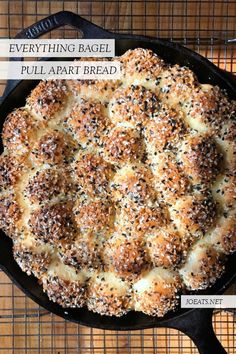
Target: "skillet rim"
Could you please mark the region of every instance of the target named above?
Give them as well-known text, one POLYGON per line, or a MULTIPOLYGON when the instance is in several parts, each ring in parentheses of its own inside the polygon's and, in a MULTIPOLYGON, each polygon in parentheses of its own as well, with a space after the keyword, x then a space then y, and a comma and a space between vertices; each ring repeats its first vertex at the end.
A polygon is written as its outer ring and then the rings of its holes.
MULTIPOLYGON (((190 314, 196 309, 186 309, 186 310, 179 308, 176 312, 171 311, 162 318, 154 317, 143 315, 139 316, 140 314, 134 311, 130 311, 128 315, 121 316, 125 319, 129 315, 138 317, 138 322, 131 326, 118 325, 116 324, 112 325, 107 323, 101 323, 102 321, 96 324, 89 321, 84 320, 80 318, 76 319, 66 314, 71 310, 64 309, 59 305, 54 303, 47 298, 47 303, 36 296, 28 288, 23 286, 21 281, 15 276, 11 270, 12 265, 8 266, 6 261, 5 265, 0 263, 0 267, 25 294, 31 298, 38 304, 47 310, 54 313, 59 316, 71 321, 95 328, 115 330, 135 330, 160 326, 171 326, 171 320, 182 317, 186 313, 190 314), (139 324, 140 316, 141 320, 145 323, 139 324)), ((143 39, 145 38, 141 36, 140 37, 142 43, 146 43, 145 48, 150 47, 150 44, 155 45, 160 45, 171 48, 178 51, 182 51, 186 56, 194 57, 195 60, 200 60, 202 64, 206 67, 221 80, 230 87, 230 90, 235 90, 235 84, 234 79, 231 78, 224 72, 208 60, 197 53, 176 43, 165 40, 150 38, 143 39)), ((14 84, 12 88, 5 94, 0 106, 0 116, 4 106, 14 93, 25 82, 21 81, 14 84)), ((222 286, 213 294, 218 294, 224 291, 233 281, 236 276, 236 271, 227 277, 225 282, 222 281, 223 275, 219 280, 222 286)), ((133 39, 133 37, 128 35, 126 39, 122 34, 120 41, 132 41, 137 48, 136 43, 141 41, 137 37, 133 39)), ((95 317, 103 318, 107 318, 109 322, 120 322, 118 317, 102 316, 94 313, 95 317)), ((29 276, 19 269, 19 271, 31 279, 33 278, 37 281, 33 276, 29 276)), ((78 311, 81 312, 87 312, 91 313, 92 312, 83 307, 84 311, 78 311)), ((211 293, 214 286, 207 289, 211 293)), ((236 258, 236 253, 229 257, 236 258)), ((9 237, 5 236, 10 242, 11 241, 9 237)), ((116 34, 116 40, 119 40, 118 36, 116 34)), ((13 258, 12 250, 10 249, 12 258, 13 258)))

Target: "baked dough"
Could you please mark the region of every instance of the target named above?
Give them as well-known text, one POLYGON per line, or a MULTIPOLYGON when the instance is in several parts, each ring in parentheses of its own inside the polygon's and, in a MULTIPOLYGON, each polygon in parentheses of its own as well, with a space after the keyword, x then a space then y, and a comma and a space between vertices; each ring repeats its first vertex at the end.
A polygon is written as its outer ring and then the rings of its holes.
POLYGON ((50 299, 64 307, 78 307, 87 306, 89 310, 105 315, 122 316, 132 309, 153 316, 163 316, 178 305, 178 296, 182 291, 208 288, 222 275, 226 256, 236 250, 235 204, 236 192, 235 150, 236 140, 235 102, 230 102, 225 92, 208 84, 200 84, 191 69, 177 65, 168 65, 150 50, 137 48, 113 59, 122 63, 122 78, 114 81, 83 80, 41 81, 27 98, 25 106, 16 109, 6 117, 2 133, 4 151, 0 158, 0 226, 13 241, 14 258, 25 273, 36 276, 50 299))

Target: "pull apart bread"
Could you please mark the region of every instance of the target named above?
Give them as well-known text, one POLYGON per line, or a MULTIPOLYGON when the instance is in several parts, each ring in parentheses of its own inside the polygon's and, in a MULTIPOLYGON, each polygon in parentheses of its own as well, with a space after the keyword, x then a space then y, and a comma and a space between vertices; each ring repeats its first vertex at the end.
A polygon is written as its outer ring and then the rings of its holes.
POLYGON ((89 310, 105 315, 121 316, 131 310, 140 311, 151 316, 163 316, 178 304, 178 295, 184 291, 208 288, 222 275, 226 256, 236 250, 235 198, 236 190, 236 125, 235 102, 229 101, 227 94, 218 87, 199 83, 193 72, 186 67, 168 65, 150 50, 137 48, 111 60, 121 61, 122 75, 120 80, 99 81, 95 80, 41 81, 27 98, 25 107, 15 109, 5 120, 2 135, 4 151, 0 158, 0 221, 2 230, 13 239, 13 250, 15 259, 23 271, 38 278, 49 298, 64 307, 78 307, 87 306, 89 310))

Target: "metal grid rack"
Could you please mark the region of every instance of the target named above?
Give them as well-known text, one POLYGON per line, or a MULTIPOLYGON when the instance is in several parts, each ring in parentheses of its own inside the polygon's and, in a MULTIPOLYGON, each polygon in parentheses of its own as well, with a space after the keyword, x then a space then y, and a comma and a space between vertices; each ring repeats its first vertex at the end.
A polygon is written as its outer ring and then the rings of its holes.
MULTIPOLYGON (((180 332, 176 330, 166 328, 162 328, 136 331, 129 331, 117 332, 87 328, 73 323, 68 322, 52 314, 41 308, 23 294, 19 289, 15 287, 4 273, 0 271, 0 287, 1 291, 0 300, 0 353, 23 354, 92 354, 183 354, 197 354, 198 352, 192 341, 180 332)), ((213 318, 213 325, 219 339, 227 350, 229 354, 234 354, 236 346, 235 329, 235 321, 234 314, 226 312, 217 312, 213 318)))
MULTIPOLYGON (((168 1, 164 0, 154 1, 149 0, 145 1, 136 0, 128 1, 121 0, 115 1, 73 1, 69 0, 61 1, 14 0, 4 1, 0 0, 0 38, 13 37, 19 30, 52 13, 62 10, 69 10, 77 13, 89 20, 109 30, 124 33, 142 34, 167 38, 185 45, 207 57, 220 67, 232 72, 236 72, 235 40, 236 36, 236 2, 229 0, 202 0, 168 1)), ((110 354, 114 353, 145 354, 197 354, 197 350, 191 340, 176 330, 162 328, 138 331, 115 332, 91 329, 68 322, 47 312, 25 296, 20 290, 15 287, 4 273, 0 271, 0 354, 9 353, 49 354, 102 353, 110 354)), ((236 352, 235 321, 234 314, 222 311, 214 314, 213 323, 218 337, 228 352, 232 354, 236 352)), ((49 34, 51 38, 72 38, 79 37, 80 33, 68 27, 64 27, 49 34)), ((5 83, 0 81, 0 95, 3 91, 5 83)), ((236 294, 235 285, 230 292, 236 294)))

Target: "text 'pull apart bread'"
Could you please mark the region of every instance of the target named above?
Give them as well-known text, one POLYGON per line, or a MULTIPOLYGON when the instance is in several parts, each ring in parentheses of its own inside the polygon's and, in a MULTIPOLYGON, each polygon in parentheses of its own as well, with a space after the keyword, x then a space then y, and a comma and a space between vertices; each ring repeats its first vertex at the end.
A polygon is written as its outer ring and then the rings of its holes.
POLYGON ((199 83, 193 72, 186 67, 170 66, 150 50, 137 48, 113 59, 121 63, 122 73, 120 80, 57 80, 40 82, 27 98, 25 106, 16 109, 6 117, 2 133, 4 151, 0 158, 0 221, 2 230, 13 240, 13 251, 15 259, 23 271, 38 278, 49 298, 64 307, 78 307, 87 306, 89 310, 105 315, 121 316, 131 310, 140 311, 151 316, 163 316, 178 305, 178 295, 185 291, 209 288, 221 275, 227 255, 236 250, 235 202, 236 192, 236 103, 229 101, 226 93, 217 87, 199 83))

